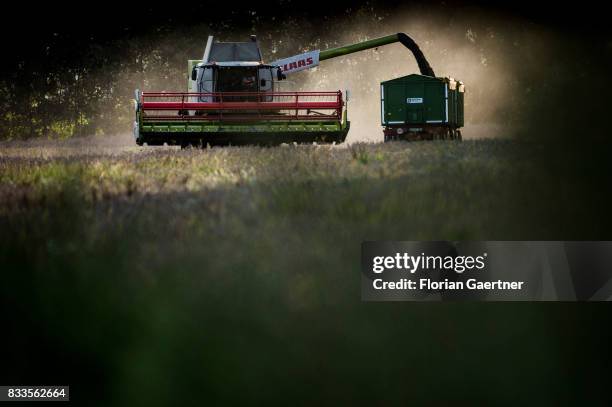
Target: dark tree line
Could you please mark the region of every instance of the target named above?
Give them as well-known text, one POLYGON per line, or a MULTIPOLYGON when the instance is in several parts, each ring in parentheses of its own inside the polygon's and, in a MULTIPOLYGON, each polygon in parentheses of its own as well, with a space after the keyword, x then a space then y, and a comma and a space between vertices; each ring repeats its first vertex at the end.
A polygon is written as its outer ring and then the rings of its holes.
MULTIPOLYGON (((383 34, 399 27, 409 32, 414 27, 398 25, 400 14, 420 23, 414 16, 421 15, 435 23, 418 27, 422 47, 437 74, 453 74, 440 69, 445 66, 466 68, 455 61, 463 54, 476 55, 468 63, 486 67, 482 77, 467 84, 466 117, 470 121, 494 120, 499 123, 526 122, 565 128, 571 120, 578 127, 586 102, 593 118, 605 104, 597 102, 598 89, 609 71, 612 52, 612 36, 597 30, 599 20, 576 20, 571 30, 560 20, 547 25, 520 18, 512 19, 508 9, 497 13, 497 20, 487 18, 484 8, 464 7, 464 3, 452 2, 431 8, 429 3, 415 3, 400 9, 385 2, 364 3, 358 7, 340 2, 330 8, 278 0, 261 9, 218 9, 214 15, 203 5, 195 5, 193 12, 176 13, 151 7, 115 15, 112 7, 95 19, 74 21, 69 13, 61 19, 42 19, 31 24, 41 30, 28 42, 9 41, 0 65, 0 139, 18 139, 36 137, 62 138, 101 134, 129 133, 133 119, 133 89, 184 91, 186 84, 186 59, 201 56, 207 35, 212 34, 223 40, 239 40, 253 33, 259 36, 266 61, 315 48, 323 49, 383 34), (498 109, 491 112, 489 101, 501 95, 505 98, 498 109), (442 37, 451 39, 447 44, 427 40, 442 37), (531 39, 545 46, 534 52, 531 39), (495 74, 495 81, 488 80, 487 73, 495 74), (566 103, 570 90, 573 103, 566 103)), ((416 67, 406 54, 406 65, 396 72, 385 71, 389 49, 354 55, 342 68, 346 78, 352 78, 353 94, 370 99, 380 81, 408 73, 416 67)), ((335 89, 337 78, 322 69, 315 74, 295 78, 298 90, 301 81, 322 89, 335 89)))

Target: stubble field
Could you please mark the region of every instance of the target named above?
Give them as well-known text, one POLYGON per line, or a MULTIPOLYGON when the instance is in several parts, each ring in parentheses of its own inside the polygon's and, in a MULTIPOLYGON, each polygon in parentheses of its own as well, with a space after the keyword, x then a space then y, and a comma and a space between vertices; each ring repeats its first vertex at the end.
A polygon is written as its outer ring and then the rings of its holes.
POLYGON ((360 302, 360 243, 365 240, 477 240, 598 239, 604 237, 608 225, 595 219, 606 210, 595 187, 602 179, 595 148, 590 162, 534 142, 493 139, 464 141, 321 146, 241 147, 185 150, 61 143, 0 145, 0 261, 3 270, 0 296, 5 314, 3 335, 8 344, 3 362, 13 376, 31 383, 55 373, 60 383, 71 383, 74 397, 89 397, 90 405, 140 405, 196 404, 234 398, 311 405, 315 393, 332 403, 397 402, 447 403, 471 397, 490 403, 494 394, 513 392, 508 404, 551 402, 551 394, 541 390, 556 388, 555 400, 571 400, 594 380, 576 380, 571 371, 559 369, 559 363, 584 371, 592 368, 588 359, 607 339, 595 335, 592 321, 606 309, 593 307, 588 317, 566 304, 377 304, 360 302), (516 393, 516 381, 522 381, 520 394, 516 393), (455 366, 441 371, 436 366, 455 366))

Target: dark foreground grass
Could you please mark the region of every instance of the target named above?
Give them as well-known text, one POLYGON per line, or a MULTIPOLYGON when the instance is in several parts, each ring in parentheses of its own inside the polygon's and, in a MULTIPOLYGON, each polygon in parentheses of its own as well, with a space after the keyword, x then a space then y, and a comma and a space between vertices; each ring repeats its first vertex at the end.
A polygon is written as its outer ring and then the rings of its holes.
POLYGON ((608 347, 609 333, 599 325, 611 308, 595 304, 480 304, 360 303, 360 243, 365 240, 416 240, 609 239, 606 205, 600 194, 608 188, 599 162, 605 154, 599 149, 588 150, 589 158, 569 150, 551 151, 539 144, 494 139, 458 143, 438 142, 328 147, 229 148, 208 150, 35 148, 3 146, 0 158, 0 263, 3 267, 0 295, 3 317, 2 381, 8 383, 71 384, 72 397, 85 405, 142 405, 271 404, 445 404, 464 401, 508 405, 573 403, 579 400, 597 402, 605 382, 600 352, 608 347))

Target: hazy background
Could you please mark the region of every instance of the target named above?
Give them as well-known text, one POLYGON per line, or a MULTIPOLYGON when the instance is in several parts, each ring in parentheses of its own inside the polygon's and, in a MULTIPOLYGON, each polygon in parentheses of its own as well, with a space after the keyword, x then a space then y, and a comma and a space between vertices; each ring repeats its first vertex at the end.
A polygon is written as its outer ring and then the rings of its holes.
MULTIPOLYGON (((56 8, 52 19, 44 17, 45 9, 34 11, 33 40, 26 44, 9 41, 0 81, 0 139, 18 139, 36 137, 108 136, 130 133, 133 116, 132 100, 134 89, 180 91, 186 88, 186 59, 201 57, 208 34, 227 41, 247 40, 249 33, 258 35, 265 60, 269 61, 314 49, 324 49, 399 32, 406 32, 419 44, 438 76, 452 76, 466 83, 466 127, 463 135, 469 137, 491 137, 536 134, 544 127, 549 134, 580 127, 587 121, 592 130, 594 118, 606 116, 602 88, 612 53, 612 41, 597 14, 579 10, 536 8, 523 1, 494 6, 476 2, 399 3, 371 2, 361 4, 308 2, 308 6, 290 1, 281 1, 262 6, 227 9, 227 5, 215 5, 215 11, 198 4, 178 12, 167 8, 124 6, 115 14, 110 10, 96 10, 96 17, 87 22, 71 20, 67 10, 56 8)), ((401 45, 395 44, 323 62, 318 69, 292 75, 282 89, 350 90, 349 115, 352 126, 348 141, 380 141, 382 133, 379 120, 379 82, 419 71, 411 53, 401 45)))

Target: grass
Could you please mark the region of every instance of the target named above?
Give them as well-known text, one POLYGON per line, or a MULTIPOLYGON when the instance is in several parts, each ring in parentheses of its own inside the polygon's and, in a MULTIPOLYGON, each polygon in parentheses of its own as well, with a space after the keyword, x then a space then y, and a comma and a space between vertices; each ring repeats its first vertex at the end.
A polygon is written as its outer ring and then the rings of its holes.
POLYGON ((249 400, 256 403, 311 404, 316 403, 446 403, 465 400, 513 405, 572 401, 592 383, 604 382, 589 375, 578 381, 566 367, 593 371, 588 359, 608 339, 595 333, 595 317, 606 315, 606 309, 590 307, 589 316, 566 304, 375 304, 360 302, 359 246, 363 240, 425 240, 602 239, 608 231, 606 222, 594 221, 603 210, 588 161, 553 152, 536 143, 486 139, 460 143, 438 142, 259 148, 254 147, 181 150, 166 148, 90 148, 63 146, 3 145, 0 151, 0 262, 3 266, 3 282, 0 291, 8 353, 3 356, 5 382, 71 383, 74 399, 88 400, 88 405, 158 405, 249 400), (510 394, 506 401, 495 397, 499 393, 510 394), (586 339, 593 346, 580 348, 586 339))

